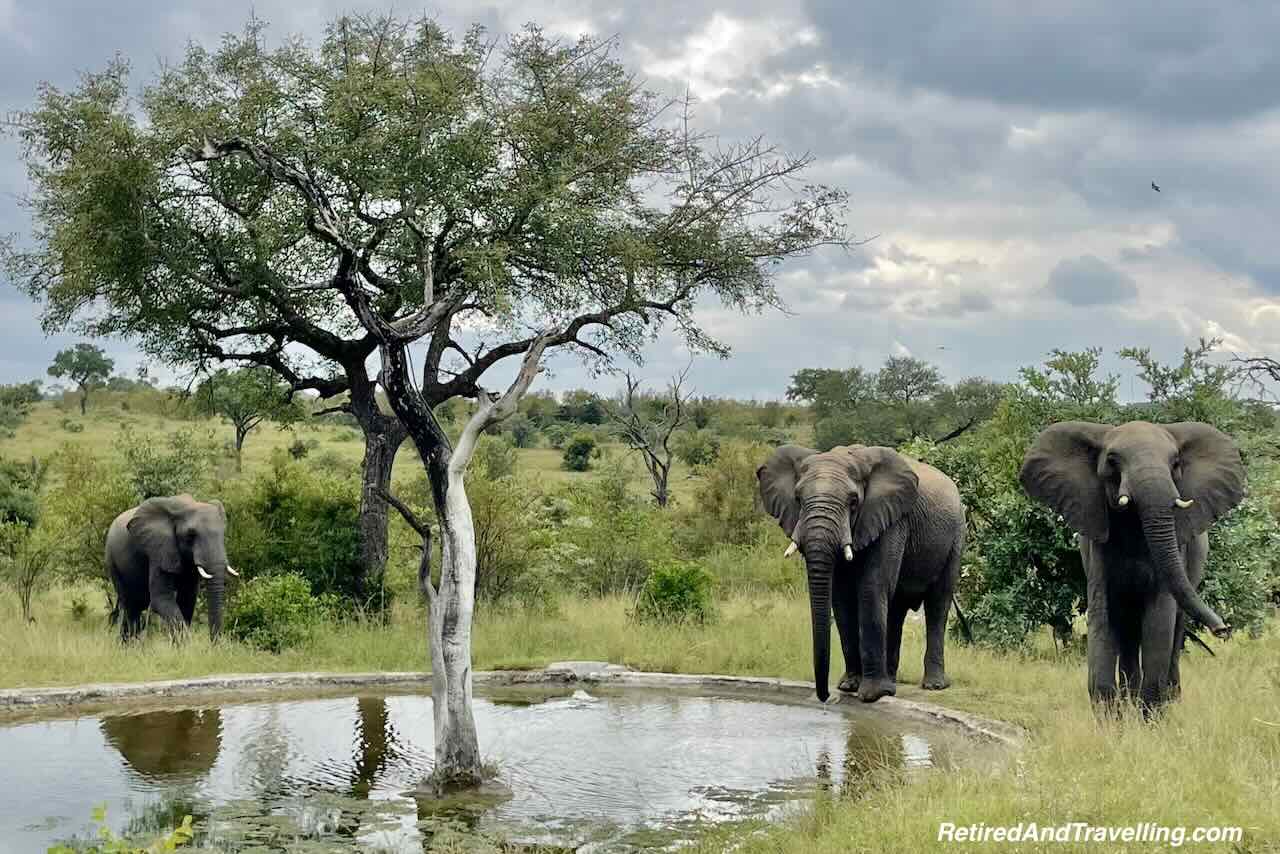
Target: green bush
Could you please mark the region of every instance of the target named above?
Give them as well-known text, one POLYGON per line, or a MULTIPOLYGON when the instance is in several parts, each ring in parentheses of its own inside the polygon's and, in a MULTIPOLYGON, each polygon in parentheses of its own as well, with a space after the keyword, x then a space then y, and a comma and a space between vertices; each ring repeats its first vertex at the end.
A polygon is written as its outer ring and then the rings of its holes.
POLYGON ((323 597, 315 597, 306 578, 291 572, 254 578, 242 585, 231 600, 225 625, 229 636, 258 648, 275 653, 305 643, 316 625, 332 604, 323 597))
POLYGON ((63 418, 60 423, 61 429, 70 433, 80 433, 85 429, 83 424, 70 418, 63 418))
POLYGON ((129 426, 121 428, 117 445, 124 460, 125 470, 139 502, 148 498, 200 492, 212 473, 220 454, 216 440, 209 434, 198 435, 191 429, 173 431, 163 443, 156 441, 155 437, 136 435, 129 426))
POLYGON ((563 467, 570 471, 583 472, 588 471, 591 467, 592 460, 600 456, 600 450, 594 437, 584 434, 578 434, 565 445, 563 455, 563 467))
POLYGON ((44 479, 45 467, 33 459, 27 464, 20 464, 12 461, 0 460, 0 522, 19 522, 31 525, 35 524, 41 513, 38 495, 39 489, 44 479))
POLYGON ((537 445, 539 433, 537 424, 527 415, 518 411, 503 423, 503 431, 505 435, 509 436, 513 445, 517 448, 531 448, 537 445))
POLYGON ((469 468, 469 474, 475 474, 491 480, 501 479, 515 474, 518 462, 518 454, 516 448, 509 442, 502 438, 482 434, 477 444, 469 468))
POLYGON ((316 595, 335 595, 349 607, 364 607, 376 602, 379 608, 388 603, 384 590, 368 590, 371 602, 360 601, 357 583, 361 569, 359 557, 359 481, 311 469, 278 450, 272 455, 270 467, 247 484, 232 485, 223 496, 228 515, 227 546, 231 562, 250 578, 258 575, 295 573, 305 578, 316 595))
POLYGON ((708 430, 681 430, 672 437, 672 449, 676 457, 690 467, 695 467, 708 464, 714 460, 720 451, 720 441, 718 436, 708 430))
POLYGON ((755 541, 770 527, 776 528, 769 518, 757 509, 757 468, 764 463, 771 451, 767 445, 732 440, 723 445, 715 460, 696 469, 697 480, 689 510, 682 515, 682 539, 686 547, 695 554, 701 555, 722 544, 742 545, 755 541))
POLYGON ((293 460, 301 460, 308 456, 312 450, 316 449, 319 445, 318 440, 314 439, 304 440, 299 437, 295 438, 288 447, 287 451, 293 460))
POLYGON ((639 621, 672 623, 685 622, 705 623, 713 617, 713 604, 712 600, 713 578, 700 564, 669 559, 655 567, 646 580, 637 598, 633 616, 639 621))

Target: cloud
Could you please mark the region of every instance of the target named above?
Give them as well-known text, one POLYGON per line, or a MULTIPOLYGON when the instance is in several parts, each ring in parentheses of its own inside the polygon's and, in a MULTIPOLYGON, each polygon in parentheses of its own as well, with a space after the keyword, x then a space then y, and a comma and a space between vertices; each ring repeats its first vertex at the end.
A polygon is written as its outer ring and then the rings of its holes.
POLYGON ((1076 306, 1092 306, 1129 302, 1137 298, 1138 288, 1132 277, 1118 270, 1095 256, 1086 255, 1077 258, 1061 260, 1049 274, 1047 288, 1058 300, 1076 306))
MULTIPOLYGON (((855 236, 881 235, 857 251, 824 250, 779 266, 775 283, 790 312, 742 316, 709 300, 699 304, 700 321, 735 352, 728 361, 700 357, 690 375, 701 393, 778 398, 796 369, 815 366, 877 365, 902 348, 936 362, 951 380, 978 374, 1013 380, 1020 366, 1040 363, 1049 350, 1103 346, 1109 370, 1132 376, 1114 349, 1147 345, 1159 359, 1174 360, 1201 335, 1217 334, 1254 353, 1280 355, 1280 244, 1272 235, 1280 213, 1280 167, 1272 156, 1280 137, 1280 8, 1190 0, 1173 16, 1155 2, 1122 4, 1085 0, 1032 16, 996 0, 908 2, 859 7, 823 0, 788 6, 751 0, 730 5, 691 0, 676 4, 551 0, 442 0, 431 7, 453 29, 480 21, 497 37, 533 20, 566 39, 583 32, 617 35, 620 55, 647 87, 673 97, 692 91, 696 127, 731 143, 760 134, 783 150, 814 155, 806 179, 850 191, 849 226, 855 236)), ((24 6, 0 0, 0 111, 29 106, 39 80, 74 86, 78 72, 102 67, 117 50, 133 60, 135 82, 147 79, 190 39, 206 44, 244 24, 250 0, 210 4, 176 0, 160 9, 143 0, 120 0, 105 19, 91 0, 60 0, 24 6)), ((76 340, 68 335, 45 339, 25 298, 0 284, 0 383, 42 375, 54 351, 76 340)), ((328 18, 341 11, 386 12, 385 2, 324 0, 301 6, 278 0, 251 0, 273 37, 297 32, 316 40, 328 18)), ((26 186, 13 141, 0 139, 0 233, 28 229, 14 200, 26 186)), ((658 381, 688 363, 676 336, 666 333, 648 348, 640 375, 658 381)), ((538 386, 617 388, 616 378, 591 378, 573 358, 561 355, 538 386)), ((111 342, 124 361, 128 342, 111 342)))

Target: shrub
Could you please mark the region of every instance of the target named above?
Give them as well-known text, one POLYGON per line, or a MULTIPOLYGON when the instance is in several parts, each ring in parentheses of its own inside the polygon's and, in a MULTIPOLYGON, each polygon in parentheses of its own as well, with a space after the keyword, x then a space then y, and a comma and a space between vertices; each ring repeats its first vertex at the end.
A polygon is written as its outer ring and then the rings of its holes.
POLYGON ((725 444, 715 460, 695 470, 698 479, 689 510, 683 518, 685 544, 694 554, 705 554, 713 547, 722 544, 744 544, 752 542, 760 536, 762 529, 773 524, 756 506, 757 486, 756 471, 772 451, 766 444, 733 441, 725 444))
POLYGON ((33 459, 26 465, 15 462, 0 460, 0 522, 21 522, 27 524, 35 524, 40 514, 38 491, 44 479, 45 468, 33 459))
POLYGON ((550 447, 556 450, 562 450, 573 435, 572 429, 566 425, 558 422, 553 422, 545 427, 543 431, 548 441, 550 447))
POLYGON ((208 434, 199 437, 193 430, 177 430, 170 434, 164 443, 157 442, 153 437, 138 436, 127 426, 121 429, 118 445, 125 462, 125 470, 139 502, 148 498, 199 492, 211 474, 220 455, 217 442, 208 434))
POLYGON ((312 595, 311 587, 306 578, 296 573, 288 573, 254 578, 242 585, 230 602, 225 628, 230 636, 258 648, 275 653, 305 643, 325 610, 328 603, 312 595))
MULTIPOLYGON (((357 481, 311 470, 277 450, 272 456, 270 468, 248 484, 228 492, 224 497, 228 514, 227 547, 232 563, 248 576, 293 573, 305 578, 316 595, 334 595, 350 605, 367 605, 359 600, 357 581, 360 574, 358 519, 359 486, 357 481)), ((381 604, 386 601, 381 591, 369 591, 381 604)))
POLYGON ((515 447, 504 439, 492 436, 482 435, 477 443, 469 469, 469 473, 474 473, 491 480, 505 478, 515 474, 518 461, 518 454, 515 447))
POLYGON ((517 448, 531 448, 536 446, 539 434, 537 424, 526 414, 518 412, 508 419, 503 425, 505 434, 510 436, 512 444, 517 448))
POLYGON ((108 528, 117 515, 139 503, 134 488, 120 465, 104 459, 89 446, 67 443, 55 454, 50 465, 51 485, 43 500, 43 509, 49 525, 59 532, 59 554, 64 580, 86 581, 101 587, 107 595, 109 605, 113 603, 114 589, 106 573, 103 542, 108 528))
POLYGON ((300 460, 308 456, 310 452, 319 446, 319 442, 315 439, 304 440, 297 436, 288 447, 287 451, 293 460, 300 460))
POLYGON ((70 418, 63 418, 60 423, 61 429, 70 433, 82 433, 85 425, 70 418))
POLYGON ((683 622, 705 623, 712 618, 712 577, 700 564, 669 559, 655 567, 646 580, 637 598, 633 616, 639 621, 672 623, 683 622))
POLYGON ((56 545, 56 539, 45 524, 32 526, 22 522, 0 522, 0 579, 14 590, 20 603, 23 621, 34 622, 31 612, 32 599, 35 593, 47 587, 51 579, 56 545))
POLYGON ((600 457, 600 450, 595 439, 588 435, 578 434, 565 445, 563 455, 563 467, 571 471, 584 472, 590 470, 592 459, 600 457))
POLYGON ((675 456, 687 465, 693 467, 705 465, 713 461, 719 453, 720 447, 720 440, 716 435, 706 430, 684 430, 676 433, 672 438, 672 448, 675 456))

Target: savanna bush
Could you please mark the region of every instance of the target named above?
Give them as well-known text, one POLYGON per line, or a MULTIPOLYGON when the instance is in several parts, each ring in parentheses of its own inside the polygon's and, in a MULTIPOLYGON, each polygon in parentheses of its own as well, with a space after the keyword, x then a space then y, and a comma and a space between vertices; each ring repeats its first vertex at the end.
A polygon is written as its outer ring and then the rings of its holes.
MULTIPOLYGON (((317 595, 334 595, 348 609, 369 604, 360 600, 357 582, 360 573, 358 521, 359 481, 313 470, 278 449, 272 456, 269 468, 247 483, 230 484, 224 495, 228 518, 227 544, 230 561, 248 577, 294 573, 304 578, 317 595)), ((375 601, 386 604, 386 596, 378 595, 375 601)))
POLYGON ((719 453, 721 441, 717 435, 708 430, 695 430, 680 430, 671 437, 671 447, 676 457, 691 468, 708 464, 714 460, 719 453))
POLYGON ((726 442, 715 459, 695 469, 696 480, 691 501, 686 504, 681 517, 681 542, 694 554, 701 555, 722 544, 744 545, 758 540, 773 522, 757 508, 757 471, 773 450, 766 444, 734 440, 726 442))
POLYGON ((333 607, 333 597, 317 597, 312 595, 312 589, 306 578, 294 571, 252 578, 240 587, 231 599, 224 626, 231 637, 260 649, 275 653, 305 643, 316 626, 333 607))
POLYGON ((576 435, 564 445, 562 466, 569 471, 584 472, 591 468, 592 460, 598 458, 601 453, 595 438, 587 434, 580 433, 576 435))
POLYGON ((684 622, 705 623, 713 618, 713 578, 705 568, 696 562, 668 559, 657 564, 649 574, 639 592, 632 615, 635 619, 644 622, 679 623, 684 622))
POLYGON ((223 455, 216 440, 211 434, 198 434, 192 429, 177 430, 169 434, 163 442, 156 441, 156 437, 139 435, 128 426, 121 428, 117 444, 124 462, 125 471, 138 501, 153 497, 178 495, 183 493, 198 494, 214 472, 217 462, 223 455))

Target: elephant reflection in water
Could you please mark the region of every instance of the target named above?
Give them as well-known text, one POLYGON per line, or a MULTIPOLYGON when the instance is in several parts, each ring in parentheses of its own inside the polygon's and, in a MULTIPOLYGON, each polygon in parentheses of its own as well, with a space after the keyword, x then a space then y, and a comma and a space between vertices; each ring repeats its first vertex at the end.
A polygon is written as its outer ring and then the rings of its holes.
POLYGON ((907 755, 902 736, 878 727, 870 727, 850 721, 839 781, 833 780, 833 765, 830 754, 825 750, 819 753, 816 773, 821 789, 833 792, 838 781, 838 794, 842 797, 855 797, 877 785, 877 779, 886 774, 893 776, 900 774, 912 763, 907 755))
POLYGON ((216 762, 219 753, 221 737, 221 715, 218 709, 185 709, 156 711, 102 718, 100 727, 108 743, 118 751, 128 766, 141 777, 151 782, 171 782, 197 779, 207 774, 216 762))

